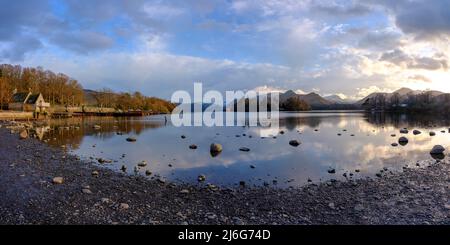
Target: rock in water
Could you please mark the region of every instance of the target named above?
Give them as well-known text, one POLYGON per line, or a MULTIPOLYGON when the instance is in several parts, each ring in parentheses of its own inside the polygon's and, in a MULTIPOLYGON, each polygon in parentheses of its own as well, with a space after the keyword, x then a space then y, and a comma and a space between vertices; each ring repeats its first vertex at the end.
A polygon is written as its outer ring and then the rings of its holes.
POLYGON ((198 176, 198 181, 201 182, 205 181, 206 180, 206 176, 205 175, 202 175, 198 176))
POLYGON ((64 178, 62 177, 55 177, 54 179, 53 177, 52 183, 55 184, 63 184, 64 182, 64 178))
POLYGON ((198 148, 197 145, 193 144, 188 147, 191 149, 197 149, 198 148))
POLYGON ((410 141, 405 137, 401 137, 400 139, 399 137, 399 144, 404 146, 405 145, 410 141))
POLYGON ((249 152, 250 150, 250 149, 246 147, 242 147, 238 150, 245 152, 249 152))
POLYGON ((22 130, 19 135, 19 138, 22 139, 27 139, 28 138, 28 134, 27 130, 22 130))
POLYGON ((408 130, 404 128, 405 129, 401 129, 400 132, 400 133, 404 134, 408 134, 409 131, 408 130))
POLYGON ((393 143, 391 144, 393 147, 397 147, 399 145, 397 143, 393 143))
POLYGON ((290 145, 296 147, 300 145, 300 142, 296 140, 291 140, 289 143, 290 145))
POLYGON ((432 132, 429 133, 430 136, 435 136, 436 134, 436 133, 432 131, 432 132))
POLYGON ((214 143, 212 144, 211 144, 210 148, 210 152, 213 157, 214 157, 220 154, 223 150, 223 149, 222 145, 214 143))
POLYGON ((414 130, 413 133, 414 135, 418 135, 421 134, 421 131, 417 130, 414 130))
POLYGON ((127 138, 126 141, 131 142, 136 142, 137 140, 137 139, 130 137, 131 138, 127 138))
POLYGON ((138 166, 141 167, 146 167, 147 166, 147 162, 146 161, 142 161, 138 163, 138 166))
POLYGON ((331 174, 335 174, 336 172, 336 170, 331 168, 331 169, 328 170, 328 173, 331 174))
POLYGON ((430 154, 443 154, 445 150, 445 148, 443 146, 439 145, 435 145, 430 152, 430 154))

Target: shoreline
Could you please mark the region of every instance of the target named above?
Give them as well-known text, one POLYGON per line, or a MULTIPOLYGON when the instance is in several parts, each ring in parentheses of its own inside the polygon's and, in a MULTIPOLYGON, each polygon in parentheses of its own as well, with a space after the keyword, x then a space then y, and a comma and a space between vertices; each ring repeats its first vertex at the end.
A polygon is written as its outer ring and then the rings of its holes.
POLYGON ((428 167, 416 169, 405 169, 403 173, 386 174, 376 179, 360 179, 351 181, 313 184, 298 188, 278 189, 267 187, 225 188, 210 188, 196 185, 167 183, 148 179, 142 176, 134 176, 121 173, 83 161, 59 148, 53 148, 33 138, 20 140, 17 133, 12 134, 4 125, 0 129, 0 194, 2 200, 0 207, 0 224, 148 224, 152 225, 165 224, 185 225, 190 224, 232 224, 236 225, 251 224, 267 225, 278 224, 450 224, 450 166, 448 159, 433 163, 428 167), (64 181, 61 185, 52 183, 54 177, 63 177, 64 181))

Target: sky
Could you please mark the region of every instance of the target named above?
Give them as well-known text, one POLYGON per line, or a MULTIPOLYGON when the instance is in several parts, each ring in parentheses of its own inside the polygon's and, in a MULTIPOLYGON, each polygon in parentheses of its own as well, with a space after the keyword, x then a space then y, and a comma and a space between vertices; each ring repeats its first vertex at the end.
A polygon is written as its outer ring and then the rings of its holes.
POLYGON ((109 88, 118 91, 130 92, 138 90, 147 95, 168 98, 177 90, 192 91, 194 82, 202 82, 205 90, 236 90, 283 91, 291 89, 301 93, 316 92, 322 95, 338 94, 345 98, 355 99, 363 97, 373 92, 388 92, 404 87, 423 90, 428 89, 450 92, 450 57, 450 0, 245 0, 174 0, 170 1, 120 0, 0 0, 0 62, 43 68, 66 74, 80 82, 84 88, 93 89, 109 88))

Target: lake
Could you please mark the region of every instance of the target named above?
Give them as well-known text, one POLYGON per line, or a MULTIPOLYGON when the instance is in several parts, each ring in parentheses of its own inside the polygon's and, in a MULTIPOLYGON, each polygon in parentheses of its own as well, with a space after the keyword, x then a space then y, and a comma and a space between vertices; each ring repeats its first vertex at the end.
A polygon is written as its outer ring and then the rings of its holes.
POLYGON ((199 175, 206 175, 206 182, 220 186, 237 186, 242 180, 249 186, 259 186, 268 185, 282 188, 303 186, 309 182, 327 181, 332 179, 341 180, 356 178, 374 178, 381 171, 385 173, 402 171, 403 167, 424 167, 426 163, 433 159, 429 152, 433 146, 439 144, 450 148, 450 120, 444 117, 420 115, 332 111, 326 112, 280 113, 280 131, 285 132, 274 137, 260 138, 260 127, 175 127, 161 115, 139 118, 104 118, 100 117, 51 120, 46 127, 38 128, 42 140, 55 147, 65 146, 68 151, 84 159, 98 163, 97 158, 110 159, 112 163, 102 164, 106 167, 121 171, 122 165, 126 166, 126 173, 144 175, 147 170, 152 173, 148 178, 162 178, 170 181, 197 184, 199 175), (215 157, 210 155, 210 143, 218 143, 223 145, 223 152, 215 157), (407 145, 391 146, 403 135, 410 139, 407 145), (301 143, 297 148, 288 144, 292 140, 297 140, 301 143), (148 166, 138 168, 136 164, 145 160, 148 166), (403 128, 409 128, 409 134, 402 134, 398 131, 403 128), (126 142, 127 137, 135 137, 137 142, 126 142), (413 136, 413 129, 421 130, 421 134, 413 136), (249 152, 240 151, 241 146, 249 148, 249 152), (194 150, 189 148, 193 143, 199 147, 194 150), (437 134, 433 137, 429 135, 430 130, 437 134), (101 129, 95 129, 93 125, 99 125, 101 129))

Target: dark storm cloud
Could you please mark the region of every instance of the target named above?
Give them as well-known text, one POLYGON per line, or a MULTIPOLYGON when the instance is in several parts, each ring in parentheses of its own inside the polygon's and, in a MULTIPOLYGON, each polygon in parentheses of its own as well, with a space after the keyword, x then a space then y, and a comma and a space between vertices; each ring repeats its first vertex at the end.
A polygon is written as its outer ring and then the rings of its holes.
POLYGON ((0 0, 0 42, 5 48, 0 53, 0 58, 5 58, 14 61, 21 61, 26 53, 39 49, 42 45, 38 37, 34 33, 29 33, 32 26, 40 25, 46 17, 46 12, 48 12, 49 6, 44 2, 32 0, 14 1, 0 0))
POLYGON ((21 36, 17 36, 17 39, 11 42, 10 42, 8 47, 2 51, 0 51, 0 57, 8 59, 15 62, 16 61, 22 61, 24 58, 25 54, 29 52, 34 51, 42 47, 42 43, 37 39, 33 37, 21 36))
POLYGON ((439 37, 442 35, 450 35, 450 0, 420 0, 416 1, 406 0, 397 0, 393 1, 389 0, 368 0, 376 5, 380 4, 388 9, 395 18, 395 23, 404 33, 416 35, 417 38, 434 38, 439 37))
POLYGON ((446 59, 442 57, 420 57, 409 55, 398 49, 393 51, 383 53, 380 58, 380 61, 385 61, 400 66, 405 66, 406 68, 413 69, 438 70, 440 69, 447 70, 448 68, 448 64, 446 59))

